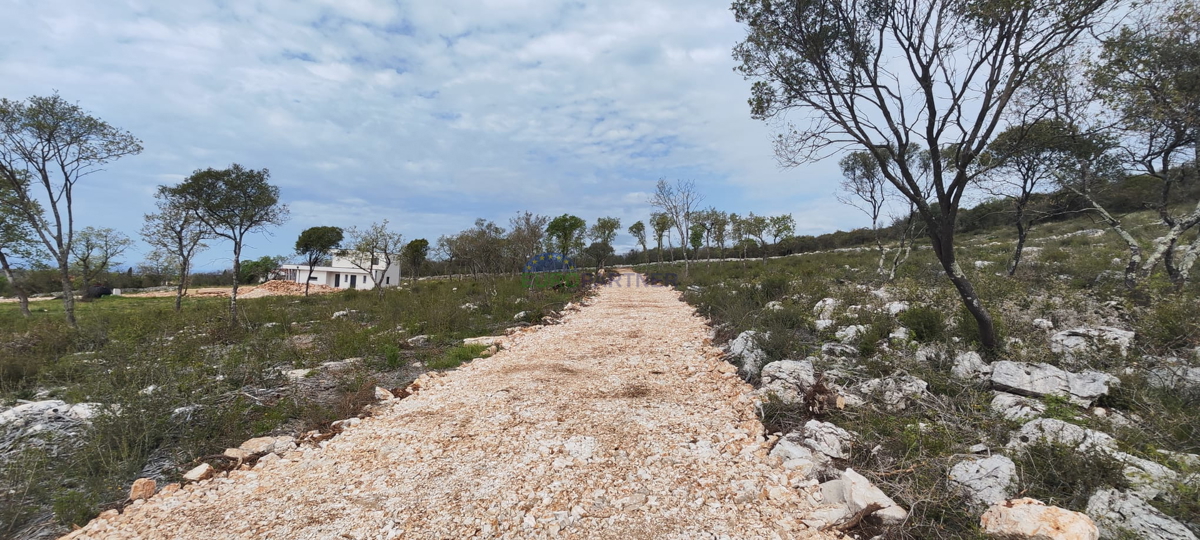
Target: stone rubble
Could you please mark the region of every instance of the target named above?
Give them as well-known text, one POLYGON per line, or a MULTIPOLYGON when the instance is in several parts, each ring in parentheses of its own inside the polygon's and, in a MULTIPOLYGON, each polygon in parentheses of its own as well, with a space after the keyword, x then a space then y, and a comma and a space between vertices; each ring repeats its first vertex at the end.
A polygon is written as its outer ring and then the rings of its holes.
POLYGON ((983 459, 968 459, 954 465, 949 472, 950 481, 962 490, 970 503, 977 507, 984 508, 1011 498, 1017 482, 1016 464, 1006 456, 994 455, 983 459))

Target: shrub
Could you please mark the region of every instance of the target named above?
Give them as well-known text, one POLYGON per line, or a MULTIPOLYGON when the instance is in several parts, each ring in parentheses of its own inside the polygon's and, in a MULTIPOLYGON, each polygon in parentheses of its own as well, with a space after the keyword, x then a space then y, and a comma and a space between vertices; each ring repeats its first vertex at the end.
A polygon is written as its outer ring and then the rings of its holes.
POLYGON ((438 359, 427 362, 427 366, 431 369, 446 369, 455 368, 459 366, 464 362, 477 358, 483 351, 487 349, 487 346, 475 344, 454 347, 448 350, 438 359))
POLYGON ((1200 298, 1190 294, 1181 294, 1174 298, 1158 297, 1144 312, 1135 325, 1139 337, 1150 347, 1166 350, 1200 345, 1200 298))
POLYGON ((1041 442, 1028 446, 1014 458, 1018 471, 1020 491, 1025 496, 1040 500, 1048 504, 1083 512, 1092 494, 1102 488, 1128 489, 1128 481, 1122 473, 1123 466, 1110 456, 1099 451, 1082 452, 1073 447, 1056 443, 1041 442))
POLYGON ((395 344, 388 344, 383 347, 384 364, 389 369, 398 369, 401 365, 400 350, 395 344))
POLYGON ((926 306, 915 306, 899 314, 898 320, 913 333, 913 339, 924 344, 943 340, 945 336, 945 317, 942 312, 934 308, 926 306))

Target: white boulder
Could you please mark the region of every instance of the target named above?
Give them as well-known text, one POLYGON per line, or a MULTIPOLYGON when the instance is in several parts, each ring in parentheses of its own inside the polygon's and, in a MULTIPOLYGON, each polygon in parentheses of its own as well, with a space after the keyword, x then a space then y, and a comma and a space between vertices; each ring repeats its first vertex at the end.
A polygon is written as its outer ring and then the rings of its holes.
POLYGON ((867 327, 862 325, 853 325, 839 329, 835 333, 835 337, 844 344, 857 341, 859 337, 867 332, 867 327))
POLYGON ((1111 327, 1102 326, 1095 328, 1079 328, 1062 331, 1050 336, 1050 351, 1062 354, 1068 358, 1074 358, 1078 355, 1096 351, 1103 348, 1115 348, 1120 352, 1121 356, 1125 356, 1135 336, 1134 332, 1111 327))
POLYGON ((752 330, 746 330, 729 343, 729 354, 741 364, 740 372, 744 378, 750 379, 758 375, 767 358, 765 353, 759 345, 759 339, 769 339, 769 333, 761 334, 752 330))
POLYGON ((985 533, 1012 540, 1099 540, 1099 532, 1094 522, 1084 514, 1048 505, 1033 499, 1025 498, 1005 501, 992 506, 981 516, 981 526, 985 533))
POLYGON ((1068 372, 1048 364, 1031 364, 1006 361, 992 363, 991 378, 992 385, 997 389, 1021 395, 1037 397, 1056 395, 1068 398, 1072 402, 1081 406, 1089 406, 1098 398, 1108 393, 1110 385, 1114 386, 1120 383, 1118 378, 1104 373, 1093 371, 1078 373, 1068 372))
POLYGON ((761 371, 761 392, 766 393, 771 393, 778 397, 784 404, 794 404, 803 402, 805 394, 816 382, 816 375, 812 359, 806 359, 801 361, 785 360, 768 363, 761 371))
POLYGON ((970 502, 977 507, 984 508, 1012 497, 1017 478, 1016 465, 1012 460, 1002 455, 994 455, 984 459, 970 459, 960 462, 952 467, 949 472, 949 481, 959 487, 970 502))
POLYGON ((976 379, 985 377, 991 372, 992 368, 977 352, 970 351, 960 353, 955 356, 954 364, 951 369, 951 374, 957 378, 966 379, 976 379))
POLYGON ((890 302, 884 305, 884 310, 891 315, 894 316, 909 309, 911 305, 907 302, 901 301, 893 301, 895 302, 890 302))
POLYGON ((834 459, 845 459, 850 457, 851 447, 854 437, 851 433, 833 424, 816 420, 810 420, 796 433, 800 444, 815 452, 834 459))
POLYGON ((925 395, 928 385, 925 381, 907 374, 901 374, 888 377, 868 380, 851 386, 849 390, 864 400, 881 404, 886 411, 893 412, 904 410, 908 405, 910 401, 914 401, 925 395))
POLYGON ((1047 407, 1043 402, 1030 398, 1002 392, 997 392, 991 403, 991 409, 1006 419, 1016 421, 1033 419, 1044 413, 1047 407))
POLYGON ((1185 526, 1167 516, 1132 493, 1108 489, 1101 489, 1094 493, 1088 501, 1086 512, 1095 522, 1099 529, 1101 538, 1110 539, 1122 538, 1121 534, 1126 532, 1135 534, 1138 539, 1153 540, 1197 540, 1196 536, 1185 526))
POLYGON ((841 302, 834 298, 824 298, 815 304, 813 310, 814 315, 817 315, 819 319, 832 319, 835 309, 840 306, 841 302))

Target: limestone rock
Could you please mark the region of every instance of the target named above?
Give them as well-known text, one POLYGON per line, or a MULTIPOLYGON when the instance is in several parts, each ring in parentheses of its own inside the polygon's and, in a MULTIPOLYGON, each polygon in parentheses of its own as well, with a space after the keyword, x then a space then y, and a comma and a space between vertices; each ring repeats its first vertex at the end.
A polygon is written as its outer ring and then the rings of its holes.
POLYGON ((857 348, 850 345, 839 343, 826 343, 822 345, 821 351, 823 355, 835 357, 849 358, 857 356, 859 352, 857 348))
POLYGON ((1089 406, 1098 398, 1108 393, 1110 385, 1119 384, 1119 379, 1110 375, 1094 371, 1079 373, 1068 372, 1048 364, 1030 364, 1007 361, 1002 361, 992 364, 991 382, 995 388, 1016 394, 1037 397, 1056 395, 1068 398, 1072 402, 1081 406, 1089 406))
POLYGON ((244 461, 252 457, 252 454, 240 448, 227 448, 223 453, 223 455, 231 458, 244 461))
POLYGON ((384 401, 390 400, 396 397, 388 390, 384 389, 380 387, 375 387, 374 391, 374 395, 377 400, 384 401))
POLYGON ((1133 533, 1138 539, 1155 540, 1196 540, 1197 538, 1187 527, 1167 516, 1132 493, 1102 488, 1092 495, 1087 506, 1086 512, 1095 522, 1099 528, 1101 537, 1107 539, 1117 539, 1124 530, 1133 533))
POLYGON ((833 424, 816 420, 809 420, 798 432, 802 445, 813 451, 835 459, 845 459, 849 457, 851 446, 854 436, 845 430, 833 424))
POLYGON ((504 337, 505 336, 483 336, 481 337, 467 338, 463 340, 463 345, 476 345, 491 346, 500 344, 504 337))
POLYGON ((515 314, 512 320, 516 321, 520 321, 525 319, 529 316, 529 312, 527 311, 522 311, 516 314, 515 314))
POLYGON ((992 371, 992 367, 982 359, 978 353, 973 351, 966 351, 955 356, 953 367, 951 369, 951 374, 956 377, 964 379, 973 379, 985 377, 992 371))
POLYGON ((155 480, 148 478, 139 478, 132 483, 129 494, 129 499, 134 501, 144 499, 148 499, 153 496, 156 490, 156 484, 155 480))
POLYGON ((250 439, 242 443, 238 448, 249 453, 256 455, 271 453, 280 454, 295 449, 296 445, 293 438, 289 436, 281 436, 277 437, 262 437, 250 439))
POLYGON ((835 337, 844 344, 856 342, 861 336, 867 332, 867 327, 862 325, 853 325, 839 329, 835 333, 835 337))
POLYGON ((764 304, 764 309, 768 311, 780 311, 784 309, 784 307, 781 302, 777 301, 771 301, 764 304))
POLYGON ((1002 455, 994 455, 984 459, 970 459, 958 463, 949 470, 950 483, 957 485, 971 503, 977 507, 985 508, 1010 498, 1017 479, 1016 466, 1012 460, 1002 455))
POLYGON ((767 358, 765 353, 758 344, 758 339, 765 339, 769 337, 769 333, 765 334, 760 338, 760 333, 752 330, 741 332, 729 345, 729 352, 732 357, 740 362, 741 366, 740 371, 743 377, 749 379, 757 376, 767 358))
POLYGON ((1062 354, 1068 358, 1074 358, 1078 355, 1096 351, 1102 348, 1109 347, 1117 348, 1122 357, 1126 355, 1129 347, 1135 336, 1134 332, 1103 326, 1095 328, 1079 328, 1062 331, 1055 334, 1050 338, 1050 351, 1062 354))
POLYGON ((991 409, 1007 420, 1031 420, 1045 412, 1046 406, 1043 402, 1030 398, 998 391, 991 403, 991 409))
POLYGON ((212 477, 214 470, 208 463, 202 463, 202 464, 192 469, 183 475, 183 479, 189 482, 197 482, 212 477))
POLYGON ((1010 439, 1008 445, 1009 449, 1019 449, 1036 442, 1043 441, 1066 445, 1074 448, 1078 451, 1085 452, 1094 450, 1107 451, 1116 449, 1116 441, 1110 435, 1055 419, 1044 418, 1031 421, 1022 426, 1010 439))
POLYGON ((1200 389, 1200 366, 1189 366, 1180 359, 1172 358, 1163 361, 1147 372, 1147 382, 1157 387, 1163 388, 1186 389, 1200 389))
POLYGON ((813 310, 814 315, 817 315, 819 319, 832 319, 835 310, 842 303, 838 300, 833 298, 824 298, 815 304, 813 310))
POLYGON ((903 523, 908 517, 907 511, 898 505, 878 488, 867 479, 852 469, 846 469, 840 477, 844 499, 848 509, 852 515, 873 507, 879 508, 869 514, 876 518, 884 525, 897 525, 903 523))
POLYGON ((1052 321, 1045 319, 1037 318, 1039 319, 1033 319, 1032 324, 1035 328, 1046 330, 1051 330, 1055 327, 1052 321))
POLYGON ((419 335, 413 337, 406 340, 406 343, 411 346, 424 346, 430 343, 430 337, 427 335, 419 335))
POLYGON ((762 382, 761 391, 765 393, 772 393, 780 399, 784 404, 794 404, 802 402, 806 393, 817 381, 812 359, 806 359, 802 361, 786 360, 771 362, 762 368, 761 377, 762 382))
POLYGON ((918 399, 926 393, 928 385, 925 381, 907 374, 899 374, 888 377, 868 380, 852 386, 849 390, 859 396, 862 400, 878 403, 886 410, 892 412, 904 410, 908 406, 909 402, 918 399))
POLYGON ((893 316, 895 316, 909 309, 911 305, 907 302, 899 301, 893 301, 895 302, 890 302, 884 305, 884 310, 893 316))
POLYGON ((1024 498, 1001 502, 988 509, 981 518, 981 526, 985 533, 1014 540, 1099 540, 1099 532, 1094 522, 1087 515, 1047 505, 1034 499, 1024 498))
POLYGON ((828 319, 819 319, 814 322, 814 326, 817 331, 824 331, 830 328, 836 324, 835 321, 828 319))

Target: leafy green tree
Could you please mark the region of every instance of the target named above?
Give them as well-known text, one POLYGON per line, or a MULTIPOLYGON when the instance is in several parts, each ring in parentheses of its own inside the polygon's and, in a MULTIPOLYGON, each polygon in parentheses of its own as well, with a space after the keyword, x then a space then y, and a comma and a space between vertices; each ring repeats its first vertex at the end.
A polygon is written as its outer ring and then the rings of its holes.
POLYGON ((794 236, 795 228, 795 221, 792 215, 786 214, 776 216, 768 217, 768 232, 772 238, 772 244, 775 244, 778 253, 782 255, 783 251, 779 246, 781 240, 787 240, 794 236))
POLYGON ((428 240, 424 239, 415 239, 406 244, 402 252, 403 259, 408 263, 412 270, 412 279, 415 284, 421 267, 427 258, 430 247, 428 240))
POLYGON ((112 126, 55 94, 47 97, 31 97, 23 102, 0 99, 0 182, 7 184, 17 202, 13 207, 24 219, 57 265, 62 286, 65 317, 69 325, 76 327, 74 290, 71 280, 70 258, 75 238, 74 223, 74 186, 84 177, 101 170, 103 166, 125 156, 137 154, 142 150, 141 142, 129 133, 112 126))
POLYGON ((713 240, 720 249, 720 258, 724 260, 725 254, 725 247, 730 224, 730 216, 723 211, 719 211, 714 208, 710 210, 710 218, 709 227, 713 240))
POLYGON ((659 258, 659 263, 663 263, 663 239, 664 235, 668 236, 669 243, 669 230, 673 225, 673 221, 671 217, 665 213, 661 212, 656 212, 651 214, 650 222, 656 239, 659 258))
POLYGON ((1200 168, 1200 4, 1191 0, 1176 0, 1165 4, 1149 3, 1130 25, 1104 41, 1100 59, 1092 75, 1095 92, 1116 114, 1122 160, 1137 172, 1155 177, 1163 183, 1160 195, 1153 204, 1167 232, 1155 240, 1143 262, 1139 248, 1133 248, 1132 266, 1139 264, 1142 276, 1148 275, 1161 263, 1173 281, 1182 285, 1200 253, 1200 240, 1195 241, 1179 258, 1176 252, 1181 238, 1200 223, 1200 202, 1187 214, 1174 215, 1168 207, 1172 192, 1188 176, 1195 177, 1200 168))
POLYGON ((178 198, 181 204, 196 216, 212 235, 229 240, 233 246, 233 282, 230 298, 230 325, 237 325, 237 301, 238 281, 237 276, 241 276, 241 256, 245 238, 250 233, 267 231, 269 226, 283 224, 289 216, 288 207, 279 201, 279 188, 269 183, 271 173, 266 169, 259 170, 247 169, 236 163, 225 169, 219 170, 210 168, 196 171, 180 184, 165 190, 169 195, 178 198))
POLYGON ((643 250, 643 262, 648 262, 646 235, 646 229, 645 225, 642 221, 638 221, 631 225, 628 229, 629 234, 635 238, 643 250))
POLYGON ((750 102, 752 116, 766 121, 798 114, 807 119, 802 126, 789 125, 776 141, 776 155, 786 167, 812 162, 852 144, 874 157, 884 178, 915 206, 927 228, 934 254, 978 325, 983 347, 990 350, 998 347, 993 319, 955 258, 955 231, 960 202, 984 171, 977 160, 1007 118, 1020 117, 1038 107, 1013 98, 1042 68, 1042 61, 1072 47, 1116 8, 1117 0, 1065 0, 1054 2, 927 0, 888 3, 833 0, 822 2, 771 2, 763 0, 734 0, 732 8, 738 21, 748 26, 747 37, 733 49, 742 74, 753 81, 750 102), (931 152, 930 190, 924 186, 912 157, 914 147, 931 152))
POLYGON ((344 234, 341 228, 333 226, 315 226, 302 231, 298 238, 294 247, 295 253, 301 256, 304 264, 310 268, 305 283, 305 296, 309 295, 310 284, 315 266, 319 264, 328 257, 333 251, 337 249, 343 240, 344 234))
MULTIPOLYGON (((27 284, 14 270, 10 257, 26 259, 33 258, 37 250, 37 246, 33 238, 34 233, 26 218, 27 213, 20 210, 20 205, 24 204, 7 184, 0 182, 0 267, 8 287, 12 289, 13 293, 17 296, 21 313, 26 317, 30 316, 27 284)), ((31 214, 40 214, 40 208, 36 208, 31 214)))
MULTIPOLYGON (((768 217, 764 216, 759 216, 751 212, 747 217, 740 220, 740 227, 742 235, 756 240, 758 246, 761 250, 764 267, 767 262, 767 246, 766 237, 769 233, 770 225, 770 221, 768 217)), ((745 252, 746 245, 743 243, 743 252, 745 252)))
POLYGON ((582 251, 584 234, 586 230, 586 222, 581 218, 566 213, 550 221, 546 229, 547 234, 556 248, 566 257, 570 257, 571 253, 577 253, 582 251))
POLYGON ((282 256, 264 256, 257 259, 246 261, 240 265, 240 270, 238 274, 238 281, 243 284, 252 284, 261 283, 269 280, 273 272, 279 269, 282 264, 286 263, 288 257, 282 256))
POLYGON ((615 239, 620 226, 620 219, 611 217, 600 217, 590 230, 589 235, 593 240, 609 247, 608 251, 600 250, 595 253, 604 253, 604 255, 596 259, 598 267, 603 267, 606 258, 614 252, 612 245, 615 239))
POLYGON ((155 195, 158 212, 144 215, 144 223, 141 233, 143 240, 154 248, 149 258, 163 265, 169 264, 178 268, 179 279, 176 288, 175 311, 181 311, 182 298, 187 291, 193 258, 208 247, 202 242, 211 236, 208 229, 186 206, 184 201, 171 194, 167 186, 159 186, 155 195))
POLYGON ((704 244, 707 228, 703 223, 693 223, 689 232, 689 244, 691 245, 693 252, 693 258, 696 258, 699 250, 704 244))
POLYGON ((71 252, 74 259, 73 267, 77 270, 81 279, 81 286, 85 289, 96 282, 102 274, 108 271, 111 267, 121 265, 115 259, 121 256, 132 245, 132 241, 124 234, 111 228, 100 228, 86 227, 77 234, 71 248, 71 252))
POLYGON ((988 149, 980 159, 988 165, 989 193, 1009 199, 1013 208, 1013 222, 1017 231, 1017 241, 1008 266, 1008 275, 1014 275, 1019 265, 1028 234, 1034 222, 1028 208, 1033 195, 1063 170, 1063 164, 1072 162, 1075 157, 1074 146, 1068 133, 1072 128, 1055 119, 1042 119, 1031 123, 1013 126, 1002 132, 989 144, 988 149))

